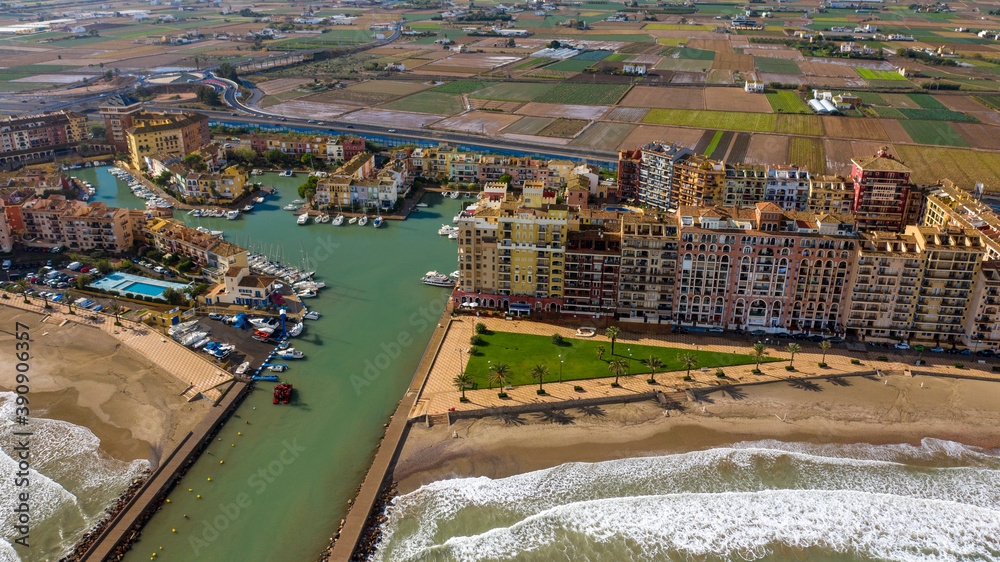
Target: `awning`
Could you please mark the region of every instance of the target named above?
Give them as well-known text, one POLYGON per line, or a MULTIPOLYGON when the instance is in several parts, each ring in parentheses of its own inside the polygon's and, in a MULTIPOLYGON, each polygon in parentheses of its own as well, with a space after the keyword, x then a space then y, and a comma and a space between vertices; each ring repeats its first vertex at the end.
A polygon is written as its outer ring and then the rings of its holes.
POLYGON ((510 303, 509 306, 510 310, 524 312, 531 312, 531 305, 526 303, 510 303))

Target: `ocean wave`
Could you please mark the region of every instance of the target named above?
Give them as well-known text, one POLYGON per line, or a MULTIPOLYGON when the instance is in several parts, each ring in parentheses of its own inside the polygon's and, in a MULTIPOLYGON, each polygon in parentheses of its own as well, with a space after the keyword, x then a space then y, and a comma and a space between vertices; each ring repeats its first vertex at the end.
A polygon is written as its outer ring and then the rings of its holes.
POLYGON ((477 535, 451 537, 442 544, 411 550, 395 549, 387 559, 398 560, 632 560, 676 559, 690 557, 725 560, 737 559, 754 560, 780 552, 796 551, 806 559, 823 554, 849 555, 860 560, 937 561, 1000 560, 1000 512, 951 502, 852 491, 780 490, 721 494, 686 494, 605 499, 562 505, 501 528, 496 528, 477 535))
POLYGON ((906 445, 817 445, 761 441, 686 453, 589 463, 572 463, 501 479, 469 478, 438 481, 393 500, 379 553, 393 553, 381 559, 396 559, 396 552, 425 552, 458 536, 484 536, 494 529, 509 529, 520 522, 566 506, 643 497, 719 497, 736 494, 758 494, 781 491, 793 494, 819 491, 877 495, 906 501, 932 501, 989 512, 1000 510, 1000 459, 994 453, 947 441, 927 440, 918 447, 906 445))
MULTIPOLYGON (((108 504, 135 478, 150 465, 147 460, 121 461, 109 457, 101 451, 99 438, 88 428, 60 420, 32 417, 28 428, 31 432, 31 503, 33 528, 51 531, 44 542, 54 551, 42 553, 43 548, 32 548, 32 556, 41 555, 43 559, 58 558, 63 550, 71 546, 103 513, 108 504)), ((0 436, 0 537, 14 537, 12 513, 18 488, 13 485, 18 463, 12 456, 18 439, 13 433, 22 427, 13 425, 15 393, 0 392, 0 436)))

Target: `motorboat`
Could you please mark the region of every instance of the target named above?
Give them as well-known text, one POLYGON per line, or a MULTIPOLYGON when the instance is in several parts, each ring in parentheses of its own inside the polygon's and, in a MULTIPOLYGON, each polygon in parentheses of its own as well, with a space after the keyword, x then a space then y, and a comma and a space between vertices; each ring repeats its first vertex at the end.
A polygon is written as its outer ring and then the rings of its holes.
POLYGON ((296 294, 300 298, 313 298, 317 296, 317 291, 313 289, 307 289, 296 294))
POLYGON ((284 171, 279 173, 280 178, 281 177, 293 177, 295 173, 291 170, 286 170, 284 171))
POLYGON ((262 175, 262 173, 260 169, 254 169, 251 171, 251 175, 254 176, 258 176, 262 175))
POLYGON ((449 239, 456 240, 459 238, 459 232, 458 230, 454 230, 449 233, 448 236, 449 239))
POLYGON ((270 364, 266 366, 267 370, 274 372, 283 372, 287 370, 287 365, 274 364, 270 364))
POLYGON ((378 216, 374 219, 373 224, 374 228, 380 228, 383 224, 383 218, 380 216, 378 216))
POLYGON ((290 211, 295 211, 299 209, 300 207, 299 205, 289 204, 282 207, 283 210, 290 211))
POLYGON ((430 206, 426 203, 420 202, 415 205, 415 207, 420 207, 424 208, 430 206))
POLYGON ((244 213, 248 213, 253 211, 254 207, 253 204, 249 204, 242 208, 244 213))
POLYGON ((368 223, 368 219, 367 215, 361 215, 363 216, 359 218, 358 223, 359 226, 364 226, 368 223))
POLYGON ((303 322, 298 322, 289 329, 287 330, 289 337, 297 337, 302 333, 303 329, 303 322))
POLYGON ((274 354, 275 357, 283 359, 300 359, 304 358, 304 354, 302 351, 296 350, 293 348, 288 348, 288 349, 276 351, 274 354))
POLYGON ((450 193, 450 198, 453 199, 457 199, 459 198, 461 194, 457 191, 450 193))
POLYGON ((316 220, 317 223, 326 223, 330 221, 329 215, 325 214, 325 213, 320 215, 319 216, 316 220))
POLYGON ((321 317, 321 313, 320 313, 316 311, 309 311, 303 315, 303 319, 313 320, 317 320, 321 317))
POLYGON ((303 214, 298 216, 297 220, 297 224, 300 225, 306 225, 308 222, 310 217, 307 213, 303 213, 303 214))
POLYGON ((425 276, 420 280, 425 284, 433 286, 452 288, 456 282, 446 275, 441 274, 436 271, 430 271, 425 274, 425 276))
POLYGON ((300 199, 296 199, 291 202, 291 203, 300 205, 305 204, 305 201, 300 199))
POLYGON ((293 288, 297 289, 318 288, 326 288, 326 283, 322 281, 303 280, 297 282, 293 284, 293 288))
POLYGON ((444 197, 450 197, 452 192, 446 191, 442 193, 443 198, 444 197))
POLYGON ((342 214, 338 214, 332 221, 333 226, 340 226, 342 225, 344 220, 344 216, 342 214))
POLYGON ((358 221, 358 217, 351 217, 348 222, 350 223, 348 224, 354 224, 358 221))
POLYGON ((441 228, 438 230, 438 234, 444 236, 448 236, 450 233, 458 231, 458 228, 446 224, 442 224, 441 228))
POLYGON ((455 270, 448 276, 457 281, 460 279, 461 274, 459 270, 455 270))
POLYGON ((461 212, 460 214, 454 216, 453 219, 453 223, 457 223, 461 220, 462 216, 461 212))
POLYGON ((233 220, 237 219, 239 215, 239 211, 233 210, 226 212, 226 218, 229 220, 233 220))
POLYGON ((234 374, 240 375, 244 374, 249 368, 250 364, 251 363, 247 361, 240 364, 234 372, 236 373, 234 374))

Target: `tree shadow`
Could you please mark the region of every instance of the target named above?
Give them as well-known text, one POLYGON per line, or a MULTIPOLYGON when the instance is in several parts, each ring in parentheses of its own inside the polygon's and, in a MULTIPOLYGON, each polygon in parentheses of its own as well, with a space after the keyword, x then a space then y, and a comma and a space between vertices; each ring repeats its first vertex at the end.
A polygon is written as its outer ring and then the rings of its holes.
POLYGON ((548 409, 537 413, 536 412, 535 417, 538 421, 543 422, 555 423, 561 425, 570 425, 574 424, 574 417, 568 414, 565 410, 560 410, 548 409))
POLYGON ((494 413, 493 416, 500 421, 504 423, 504 425, 513 425, 518 426, 525 425, 526 422, 520 416, 520 414, 514 413, 494 413))
POLYGON ((803 379, 792 378, 788 380, 788 384, 794 388, 809 391, 817 392, 822 391, 822 387, 816 383, 812 381, 803 379))
POLYGON ((738 387, 728 387, 720 389, 720 391, 723 395, 727 396, 732 399, 737 400, 742 400, 747 398, 748 394, 742 389, 738 387))
POLYGON ((686 407, 683 403, 679 402, 669 402, 664 405, 665 411, 671 411, 682 412, 686 411, 686 407))
POLYGON ((844 387, 851 386, 851 383, 847 380, 841 377, 826 377, 827 381, 836 386, 840 386, 844 387))
POLYGON ((694 390, 692 393, 695 401, 704 403, 713 404, 714 400, 709 396, 709 392, 694 390))
POLYGON ((870 374, 866 374, 864 375, 860 375, 861 378, 871 381, 877 381, 880 379, 874 375, 870 374))
POLYGON ((577 409, 586 417, 605 417, 606 413, 601 407, 596 405, 590 406, 582 406, 577 409))

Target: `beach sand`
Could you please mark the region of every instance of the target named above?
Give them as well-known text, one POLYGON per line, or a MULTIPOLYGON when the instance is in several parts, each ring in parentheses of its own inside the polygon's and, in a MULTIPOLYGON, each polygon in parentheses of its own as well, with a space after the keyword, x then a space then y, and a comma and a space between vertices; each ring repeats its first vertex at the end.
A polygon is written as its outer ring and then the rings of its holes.
POLYGON ((514 416, 456 420, 451 426, 425 427, 422 423, 413 424, 393 474, 402 495, 430 482, 448 478, 480 476, 499 478, 573 462, 591 462, 699 450, 738 442, 771 439, 790 442, 830 443, 917 444, 926 436, 989 448, 1000 447, 1000 383, 987 381, 924 377, 900 377, 845 377, 841 379, 805 381, 794 386, 784 382, 712 390, 698 402, 686 402, 664 414, 664 408, 654 402, 573 408, 549 414, 532 413, 514 416))
MULTIPOLYGON (((187 402, 181 395, 187 386, 101 330, 71 322, 61 327, 54 323, 42 323, 40 315, 0 305, 0 365, 14 365, 15 341, 13 334, 16 321, 29 325, 32 339, 30 365, 30 404, 32 416, 61 420, 89 428, 101 441, 101 449, 113 458, 126 461, 148 459, 155 468, 159 459, 170 452, 203 417, 210 406, 206 401, 187 402)), ((0 378, 0 391, 14 391, 13 370, 10 375, 0 378)))

